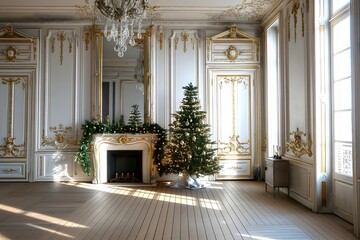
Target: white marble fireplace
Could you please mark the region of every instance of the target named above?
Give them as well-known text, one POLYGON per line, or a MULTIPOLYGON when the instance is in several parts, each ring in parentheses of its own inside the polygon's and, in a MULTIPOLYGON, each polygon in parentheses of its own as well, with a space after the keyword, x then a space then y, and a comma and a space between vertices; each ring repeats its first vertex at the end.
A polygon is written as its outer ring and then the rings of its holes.
POLYGON ((155 170, 156 169, 153 163, 153 155, 155 143, 157 138, 155 134, 95 134, 93 137, 93 148, 92 150, 94 167, 94 174, 93 183, 108 183, 108 166, 107 151, 114 151, 112 150, 121 151, 129 150, 134 151, 142 151, 142 179, 143 183, 152 183, 156 181, 155 170))

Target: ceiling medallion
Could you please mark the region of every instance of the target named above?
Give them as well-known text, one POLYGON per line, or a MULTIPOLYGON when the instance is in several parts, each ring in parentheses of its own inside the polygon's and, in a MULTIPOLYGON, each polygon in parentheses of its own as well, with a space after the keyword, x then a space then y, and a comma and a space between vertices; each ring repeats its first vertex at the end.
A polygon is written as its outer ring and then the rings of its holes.
POLYGON ((251 0, 243 0, 242 3, 236 5, 220 13, 214 14, 210 14, 210 20, 224 20, 234 18, 237 20, 241 21, 252 22, 259 22, 263 18, 266 13, 271 7, 275 2, 277 0, 259 0, 255 1, 251 0))

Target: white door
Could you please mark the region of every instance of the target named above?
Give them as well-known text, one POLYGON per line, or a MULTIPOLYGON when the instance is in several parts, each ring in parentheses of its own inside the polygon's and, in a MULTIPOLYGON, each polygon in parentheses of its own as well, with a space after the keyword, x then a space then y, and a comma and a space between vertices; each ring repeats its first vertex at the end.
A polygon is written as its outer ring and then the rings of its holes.
POLYGON ((242 70, 210 70, 211 82, 212 82, 210 94, 211 104, 211 123, 214 135, 214 139, 217 145, 217 155, 222 167, 221 172, 217 175, 217 179, 249 179, 253 177, 252 169, 254 160, 254 113, 253 109, 254 103, 254 80, 255 72, 242 70))

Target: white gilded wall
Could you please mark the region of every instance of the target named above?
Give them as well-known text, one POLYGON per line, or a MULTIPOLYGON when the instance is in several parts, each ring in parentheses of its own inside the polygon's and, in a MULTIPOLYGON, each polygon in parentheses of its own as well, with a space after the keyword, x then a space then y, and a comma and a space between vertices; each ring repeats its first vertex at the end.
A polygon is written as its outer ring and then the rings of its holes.
POLYGON ((37 80, 38 46, 38 31, 31 29, 32 30, 15 29, 10 25, 4 25, 0 27, 0 49, 1 55, 0 60, 1 64, 0 69, 0 165, 0 181, 26 181, 31 179, 31 174, 34 137, 34 122, 33 118, 34 106, 34 91, 37 80))
POLYGON ((81 26, 75 27, 56 26, 49 28, 45 27, 41 29, 41 56, 40 72, 38 80, 36 100, 36 123, 37 128, 36 133, 36 142, 34 164, 34 181, 53 180, 90 180, 91 177, 83 175, 79 164, 74 161, 74 157, 79 147, 78 143, 82 135, 81 126, 85 120, 90 119, 91 95, 91 71, 90 67, 91 55, 91 47, 86 45, 85 36, 84 31, 88 29, 81 26))

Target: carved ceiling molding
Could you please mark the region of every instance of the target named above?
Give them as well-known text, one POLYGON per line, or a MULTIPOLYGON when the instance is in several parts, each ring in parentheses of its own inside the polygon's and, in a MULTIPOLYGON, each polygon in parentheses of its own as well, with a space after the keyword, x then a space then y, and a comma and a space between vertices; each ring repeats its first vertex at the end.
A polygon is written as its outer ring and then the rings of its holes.
POLYGON ((213 14, 209 14, 210 20, 224 20, 234 18, 237 20, 241 21, 252 22, 260 22, 270 8, 275 4, 276 0, 259 0, 255 1, 251 0, 244 0, 243 2, 224 11, 220 13, 213 14))

